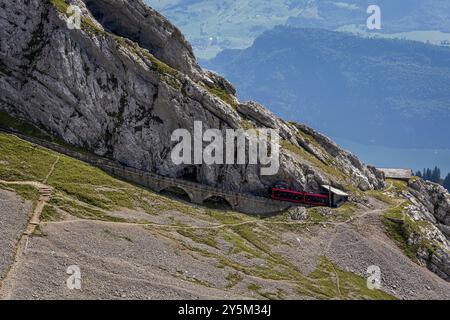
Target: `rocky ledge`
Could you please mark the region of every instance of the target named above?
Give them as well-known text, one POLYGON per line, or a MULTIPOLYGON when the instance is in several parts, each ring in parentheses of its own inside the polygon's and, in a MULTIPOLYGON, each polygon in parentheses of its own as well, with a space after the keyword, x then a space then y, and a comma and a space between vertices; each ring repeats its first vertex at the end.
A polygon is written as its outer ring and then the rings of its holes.
POLYGON ((425 181, 419 178, 412 178, 408 184, 408 188, 401 192, 401 196, 407 200, 402 206, 401 214, 390 218, 393 222, 398 224, 397 228, 398 235, 404 238, 406 251, 421 264, 427 267, 445 280, 450 281, 450 195, 446 189, 441 186, 434 183, 425 181))

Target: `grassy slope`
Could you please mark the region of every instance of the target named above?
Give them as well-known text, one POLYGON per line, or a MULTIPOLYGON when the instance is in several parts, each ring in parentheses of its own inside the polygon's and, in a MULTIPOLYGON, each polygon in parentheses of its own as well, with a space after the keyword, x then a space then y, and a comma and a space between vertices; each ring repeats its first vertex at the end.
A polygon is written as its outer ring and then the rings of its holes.
MULTIPOLYGON (((61 220, 63 212, 86 219, 117 221, 131 221, 121 218, 111 217, 108 212, 122 207, 144 211, 150 215, 162 215, 168 211, 177 211, 177 216, 169 227, 161 227, 160 231, 179 241, 181 246, 192 252, 215 260, 218 268, 229 267, 235 271, 226 276, 229 282, 225 290, 230 290, 242 281, 242 277, 249 276, 270 280, 285 280, 295 285, 299 294, 313 298, 370 299, 388 299, 392 297, 380 291, 367 290, 363 284, 366 279, 340 270, 325 258, 310 277, 304 276, 291 260, 281 254, 273 252, 272 245, 283 244, 279 230, 253 221, 261 221, 260 219, 233 212, 226 212, 209 209, 200 208, 159 195, 118 180, 99 170, 81 162, 32 145, 13 136, 0 133, 0 179, 9 180, 43 180, 58 155, 60 159, 47 183, 55 188, 55 196, 48 207, 44 210, 42 218, 46 220, 61 220), (206 229, 191 229, 177 218, 190 217, 206 223, 224 224, 224 228, 206 229), (329 273, 331 268, 339 273, 341 291, 336 290, 335 276, 329 273), (242 263, 242 255, 251 261, 257 257, 264 263, 256 264, 242 263), (230 245, 227 252, 217 244, 224 241, 230 245), (225 226, 245 222, 249 224, 225 226), (173 225, 179 227, 174 233, 173 225)), ((274 299, 284 298, 283 290, 269 292, 255 284, 248 286, 262 297, 274 299)), ((348 215, 348 207, 341 212, 344 216, 348 215)))

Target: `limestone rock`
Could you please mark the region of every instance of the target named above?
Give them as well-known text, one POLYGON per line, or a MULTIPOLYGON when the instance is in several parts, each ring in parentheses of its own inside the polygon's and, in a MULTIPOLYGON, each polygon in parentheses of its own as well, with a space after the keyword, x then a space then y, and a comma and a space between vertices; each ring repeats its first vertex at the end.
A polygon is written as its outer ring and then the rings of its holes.
POLYGON ((409 181, 409 188, 402 192, 402 196, 411 203, 405 208, 404 215, 410 221, 409 224, 413 226, 407 228, 408 237, 407 241, 408 245, 414 248, 418 248, 417 253, 417 258, 432 271, 441 277, 446 280, 450 280, 450 262, 449 258, 450 246, 450 228, 448 224, 450 212, 449 207, 449 193, 442 186, 416 178, 409 181))
POLYGON ((69 30, 63 0, 18 0, 1 2, 0 11, 0 110, 31 123, 65 142, 115 160, 129 166, 171 177, 184 178, 228 190, 267 196, 267 189, 278 181, 286 181, 294 188, 302 190, 318 190, 321 184, 330 184, 340 188, 351 186, 365 190, 384 186, 383 177, 375 169, 365 166, 354 156, 343 150, 328 138, 303 125, 290 124, 274 115, 262 106, 252 102, 240 103, 235 96, 237 90, 226 79, 209 71, 202 70, 197 63, 191 47, 179 30, 161 15, 144 4, 142 0, 67 0, 66 7, 70 3, 80 6, 83 16, 82 30, 69 30), (276 176, 260 176, 260 165, 173 165, 170 154, 176 143, 170 140, 174 129, 184 128, 193 133, 193 121, 202 121, 205 130, 211 128, 222 130, 244 127, 243 123, 252 122, 257 126, 279 129, 282 139, 302 152, 283 149, 280 156, 280 170, 276 176))
POLYGON ((330 216, 332 214, 332 210, 330 208, 324 207, 320 207, 315 209, 320 215, 326 217, 326 216, 330 216))
POLYGON ((409 186, 414 197, 425 207, 430 211, 438 222, 447 226, 450 226, 450 195, 447 190, 443 187, 437 184, 425 181, 421 179, 414 179, 409 182, 409 186))
POLYGON ((291 220, 298 221, 302 221, 307 219, 308 217, 308 213, 305 207, 293 207, 289 209, 288 210, 288 214, 291 220))

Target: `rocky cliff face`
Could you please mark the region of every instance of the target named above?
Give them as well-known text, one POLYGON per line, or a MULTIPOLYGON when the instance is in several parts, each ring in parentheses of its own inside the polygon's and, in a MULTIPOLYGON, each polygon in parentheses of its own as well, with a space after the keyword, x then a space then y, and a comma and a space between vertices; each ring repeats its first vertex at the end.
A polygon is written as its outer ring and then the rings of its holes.
POLYGON ((411 202, 406 208, 405 213, 408 220, 412 222, 407 233, 407 241, 409 246, 417 247, 417 257, 433 271, 446 280, 450 281, 450 195, 446 189, 439 185, 430 182, 426 182, 421 179, 414 179, 409 182, 409 189, 403 192, 404 197, 411 202))
POLYGON ((399 200, 390 207, 385 213, 387 232, 391 234, 404 250, 407 255, 420 264, 427 267, 444 279, 450 281, 450 195, 445 188, 439 185, 414 177, 406 185, 396 181, 396 188, 393 181, 387 189, 386 194, 399 200))
POLYGON ((22 0, 12 1, 0 0, 0 110, 35 125, 67 143, 85 148, 99 155, 111 158, 133 167, 151 171, 167 176, 188 178, 206 184, 231 190, 263 194, 276 181, 289 181, 293 187, 315 190, 322 184, 366 190, 384 186, 383 176, 373 168, 364 166, 358 159, 315 131, 303 125, 290 123, 276 117, 263 107, 253 102, 240 103, 236 98, 234 87, 222 77, 201 69, 196 62, 191 47, 179 30, 163 17, 139 0, 22 0), (267 127, 280 130, 283 148, 279 173, 275 176, 260 176, 258 165, 177 166, 172 163, 170 155, 175 143, 170 141, 171 133, 178 128, 193 130, 194 120, 203 122, 204 129, 212 128, 223 130, 228 128, 267 127), (67 28, 67 6, 73 3, 82 9, 82 30, 67 28))

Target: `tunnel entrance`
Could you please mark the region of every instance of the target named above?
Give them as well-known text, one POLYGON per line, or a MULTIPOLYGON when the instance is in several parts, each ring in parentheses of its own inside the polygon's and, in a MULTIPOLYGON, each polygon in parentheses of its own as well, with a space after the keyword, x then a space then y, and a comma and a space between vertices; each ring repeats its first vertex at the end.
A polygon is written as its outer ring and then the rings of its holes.
POLYGON ((163 195, 167 196, 167 197, 188 202, 191 202, 191 199, 189 195, 184 189, 177 187, 169 187, 164 189, 159 192, 163 195))
POLYGON ((197 177, 197 168, 192 166, 193 167, 187 167, 183 169, 180 175, 180 178, 183 180, 194 182, 198 182, 197 177))
POLYGON ((232 210, 232 206, 229 201, 222 197, 217 196, 213 196, 208 198, 203 201, 203 205, 211 209, 227 211, 232 210))

